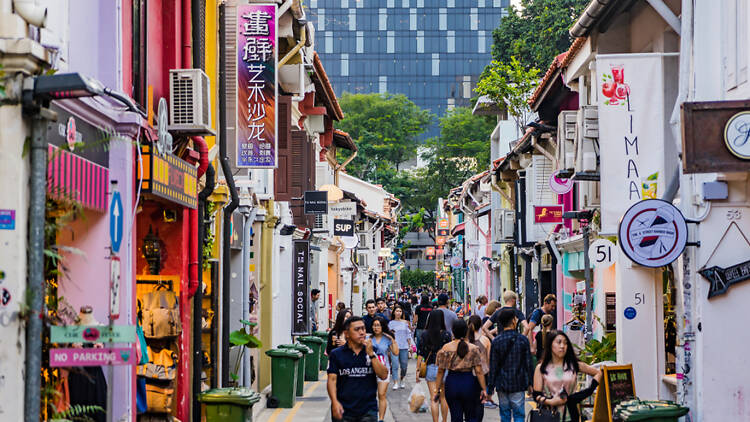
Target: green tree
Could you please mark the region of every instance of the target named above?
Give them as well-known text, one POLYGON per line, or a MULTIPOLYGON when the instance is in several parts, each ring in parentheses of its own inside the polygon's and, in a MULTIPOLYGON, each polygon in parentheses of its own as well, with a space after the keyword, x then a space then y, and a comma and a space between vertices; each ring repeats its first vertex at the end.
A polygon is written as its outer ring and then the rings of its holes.
POLYGON ((471 109, 467 107, 457 107, 440 118, 440 138, 433 144, 437 156, 448 158, 454 157, 459 158, 472 158, 475 162, 473 170, 478 171, 485 169, 490 163, 490 136, 496 124, 495 120, 490 116, 474 116, 471 109))
POLYGON ((514 55, 506 62, 493 61, 485 70, 477 85, 476 92, 480 95, 486 96, 495 103, 504 104, 521 131, 531 116, 530 110, 527 102, 538 84, 539 70, 535 68, 525 69, 519 60, 514 55))
POLYGON ((590 0, 521 0, 520 8, 510 7, 509 14, 502 19, 499 26, 493 31, 492 55, 494 60, 503 63, 508 63, 513 56, 518 57, 525 69, 546 69, 557 55, 567 50, 572 41, 568 31, 581 14, 590 0))
POLYGON ((435 271, 424 271, 419 269, 409 270, 401 270, 400 279, 402 286, 418 287, 423 286, 434 286, 435 282, 435 271))
POLYGON ((434 115, 427 110, 421 109, 403 94, 356 94, 344 93, 339 101, 346 117, 337 124, 338 128, 349 133, 359 148, 358 156, 347 167, 349 172, 358 177, 371 181, 374 171, 391 166, 398 171, 403 163, 416 157, 419 137, 434 120, 434 115))

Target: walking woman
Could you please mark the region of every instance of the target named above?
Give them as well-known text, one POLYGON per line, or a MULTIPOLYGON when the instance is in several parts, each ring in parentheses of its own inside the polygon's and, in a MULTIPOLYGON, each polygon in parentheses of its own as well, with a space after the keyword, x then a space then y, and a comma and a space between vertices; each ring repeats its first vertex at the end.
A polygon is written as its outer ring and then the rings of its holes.
MULTIPOLYGON (((398 354, 398 348, 393 335, 388 328, 386 320, 383 317, 379 316, 374 319, 372 326, 373 333, 371 339, 374 352, 378 359, 389 369, 390 367, 389 358, 390 354, 398 354)), ((389 383, 389 377, 384 380, 378 379, 378 384, 377 388, 378 394, 378 421, 382 422, 384 418, 387 407, 387 390, 389 383)))
POLYGON ((601 380, 602 374, 599 369, 579 361, 574 352, 570 340, 564 332, 552 330, 546 336, 546 341, 541 362, 537 366, 534 373, 533 396, 539 405, 558 409, 559 414, 563 415, 563 421, 579 422, 581 418, 577 406, 582 400, 592 395, 601 380), (590 386, 578 392, 574 392, 579 371, 594 377, 590 386))
MULTIPOLYGON (((482 321, 479 315, 473 315, 467 320, 468 332, 467 339, 469 343, 477 346, 480 352, 482 372, 486 381, 488 378, 490 367, 490 357, 491 341, 482 332, 482 321)), ((486 406, 492 408, 497 407, 491 399, 491 393, 485 389, 487 396, 478 410, 477 419, 479 421, 483 420, 484 408, 486 406)))
POLYGON ((392 319, 388 324, 388 328, 394 335, 398 350, 399 351, 391 356, 392 366, 393 390, 400 388, 404 388, 403 380, 407 373, 409 354, 409 350, 412 344, 411 333, 408 322, 404 318, 404 309, 399 305, 395 305, 392 312, 392 319))
MULTIPOLYGON (((420 367, 423 361, 426 365, 426 372, 424 377, 427 382, 430 398, 435 397, 438 393, 437 382, 438 368, 436 362, 437 356, 442 347, 451 341, 451 334, 445 330, 445 324, 443 315, 441 310, 435 309, 430 312, 424 332, 421 333, 418 349, 416 383, 420 382, 420 367)), ((439 405, 435 400, 430 400, 430 409, 433 422, 438 422, 440 410, 442 412, 442 422, 448 421, 448 407, 445 397, 441 397, 439 405)))
POLYGON ((344 323, 348 318, 352 316, 351 310, 345 309, 340 311, 337 315, 335 323, 328 335, 328 337, 325 351, 326 355, 330 355, 331 351, 336 348, 342 346, 346 343, 344 323))
MULTIPOLYGON (((444 391, 444 395, 450 410, 451 422, 478 422, 478 412, 482 402, 486 397, 486 386, 482 363, 481 353, 478 347, 467 342, 468 326, 464 320, 459 319, 453 323, 453 334, 454 340, 444 346, 438 354, 437 359, 438 368, 437 383, 438 392, 444 391), (443 376, 447 371, 447 375, 443 382, 443 376)), ((433 399, 438 399, 437 394, 433 399)))
POLYGON ((546 345, 546 339, 549 332, 552 331, 552 325, 555 318, 551 315, 547 314, 542 317, 541 322, 541 327, 540 331, 536 333, 535 338, 535 342, 537 345, 536 357, 537 363, 542 360, 543 352, 545 349, 544 345, 546 345))

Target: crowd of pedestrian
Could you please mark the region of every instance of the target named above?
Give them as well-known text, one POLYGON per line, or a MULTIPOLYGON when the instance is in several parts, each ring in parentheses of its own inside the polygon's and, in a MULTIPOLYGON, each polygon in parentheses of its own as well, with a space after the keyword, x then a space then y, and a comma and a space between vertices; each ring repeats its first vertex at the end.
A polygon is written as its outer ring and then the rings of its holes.
POLYGON ((561 421, 579 421, 578 403, 592 394, 602 377, 599 370, 578 360, 566 334, 555 329, 556 296, 546 295, 541 307, 533 311, 527 320, 517 307, 518 297, 513 291, 505 291, 499 301, 478 297, 474 308, 451 299, 447 291, 429 288, 413 291, 406 289, 400 295, 367 300, 364 306, 364 316, 358 317, 342 303, 338 304, 335 322, 329 333, 325 352, 329 355, 328 390, 332 405, 333 421, 383 422, 387 409, 387 390, 403 389, 410 358, 416 357, 415 383, 425 382, 429 391, 426 405, 434 422, 460 421, 481 422, 486 409, 498 408, 502 422, 520 422, 525 420, 527 396, 539 406, 557 411, 561 421), (594 377, 589 386, 576 391, 579 372, 594 377))

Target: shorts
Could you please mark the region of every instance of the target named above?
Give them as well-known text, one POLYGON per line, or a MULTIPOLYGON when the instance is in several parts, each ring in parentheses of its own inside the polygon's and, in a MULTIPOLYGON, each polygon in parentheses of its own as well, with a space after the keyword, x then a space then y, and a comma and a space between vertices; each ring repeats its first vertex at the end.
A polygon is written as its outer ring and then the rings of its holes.
POLYGON ((390 368, 388 368, 388 375, 386 379, 380 379, 380 378, 376 376, 376 379, 378 383, 388 383, 391 381, 391 377, 390 368))
POLYGON ((438 368, 439 367, 435 364, 431 364, 427 365, 426 373, 425 377, 426 381, 433 382, 437 380, 438 368))

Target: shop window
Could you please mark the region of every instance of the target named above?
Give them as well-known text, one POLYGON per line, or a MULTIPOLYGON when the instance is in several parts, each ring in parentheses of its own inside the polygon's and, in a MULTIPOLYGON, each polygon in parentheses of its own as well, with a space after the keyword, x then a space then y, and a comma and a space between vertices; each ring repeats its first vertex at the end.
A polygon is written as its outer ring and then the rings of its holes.
POLYGON ((675 307, 676 303, 676 288, 674 278, 674 271, 670 265, 663 273, 663 292, 664 336, 665 368, 665 375, 675 374, 676 370, 675 366, 676 358, 677 328, 675 307))
POLYGON ((607 292, 606 295, 606 315, 605 313, 606 325, 605 330, 608 332, 615 332, 616 316, 616 292, 607 292))

